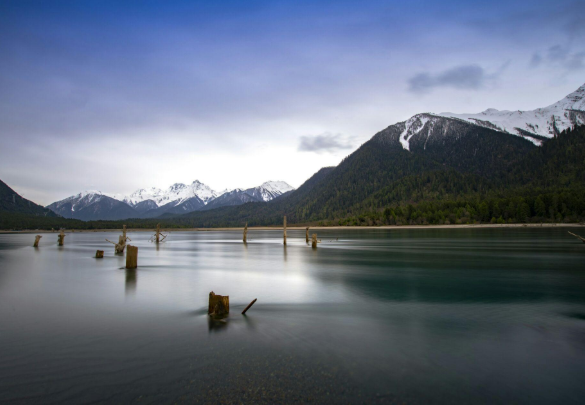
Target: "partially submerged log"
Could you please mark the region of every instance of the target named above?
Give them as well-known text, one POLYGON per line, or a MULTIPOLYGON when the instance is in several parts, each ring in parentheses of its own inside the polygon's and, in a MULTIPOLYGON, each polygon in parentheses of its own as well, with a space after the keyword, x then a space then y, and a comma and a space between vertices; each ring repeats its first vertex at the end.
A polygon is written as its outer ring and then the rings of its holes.
POLYGON ((306 227, 306 242, 308 245, 309 241, 309 227, 306 227))
POLYGON ((60 233, 58 236, 58 246, 63 246, 64 244, 64 239, 66 235, 65 234, 63 228, 62 230, 61 228, 60 233))
POLYGON ((252 306, 257 300, 256 298, 242 311, 242 315, 244 315, 252 306))
POLYGON ((208 315, 213 316, 220 316, 229 314, 229 296, 225 296, 217 295, 212 291, 209 295, 208 315))
POLYGON ((37 235, 35 236, 35 240, 33 246, 33 247, 38 248, 39 242, 42 237, 42 235, 37 235))
POLYGON ((129 269, 136 269, 137 267, 137 263, 138 247, 130 245, 127 246, 126 263, 126 268, 129 269))
POLYGON ((578 235, 571 232, 568 232, 568 233, 582 241, 584 244, 585 242, 585 238, 582 237, 578 235))
POLYGON ((247 236, 248 228, 248 224, 247 221, 244 229, 243 238, 243 242, 246 243, 247 243, 247 236))
POLYGON ((312 248, 317 248, 317 242, 318 244, 317 238, 317 234, 315 233, 313 234, 312 235, 312 248))
POLYGON ((286 245, 287 243, 286 224, 287 226, 286 216, 284 216, 283 233, 283 244, 286 245))
POLYGON ((103 258, 104 256, 104 251, 102 250, 98 250, 97 249, 95 258, 103 258))

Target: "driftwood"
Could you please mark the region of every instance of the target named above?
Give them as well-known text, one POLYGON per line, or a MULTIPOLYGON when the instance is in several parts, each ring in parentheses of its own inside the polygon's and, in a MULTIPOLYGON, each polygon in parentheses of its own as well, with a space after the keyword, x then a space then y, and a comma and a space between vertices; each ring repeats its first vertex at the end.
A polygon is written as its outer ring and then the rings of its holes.
POLYGON ((126 263, 126 268, 129 269, 136 269, 137 267, 137 263, 138 247, 130 245, 127 246, 126 263))
POLYGON ((287 243, 286 225, 287 226, 286 216, 284 216, 283 231, 283 244, 286 245, 287 243))
POLYGON ((585 238, 582 237, 578 235, 571 232, 568 232, 568 233, 582 241, 584 244, 585 242, 585 238))
POLYGON ((98 250, 97 249, 95 258, 103 258, 104 256, 104 251, 102 250, 98 250))
POLYGON ((58 246, 63 246, 64 244, 64 239, 66 235, 65 234, 63 230, 61 228, 60 233, 58 236, 58 246))
POLYGON ((317 238, 317 234, 315 233, 313 234, 312 235, 312 248, 317 248, 317 242, 318 244, 317 238))
POLYGON ((308 245, 309 241, 309 227, 306 227, 306 242, 308 245))
POLYGON ((224 315, 229 314, 229 296, 225 296, 217 295, 212 291, 209 295, 208 315, 213 316, 220 316, 224 315))
POLYGON ((154 238, 155 243, 158 244, 164 241, 168 235, 163 234, 160 229, 160 223, 158 223, 156 228, 155 233, 151 239, 151 242, 154 238))
POLYGON ((248 226, 247 221, 244 229, 243 238, 243 242, 246 243, 247 243, 247 238, 248 226))
POLYGON ((258 299, 255 299, 242 311, 242 315, 244 315, 252 306, 257 300, 258 299))
POLYGON ((39 242, 42 237, 42 235, 37 235, 35 236, 35 240, 33 246, 33 247, 38 248, 39 242))

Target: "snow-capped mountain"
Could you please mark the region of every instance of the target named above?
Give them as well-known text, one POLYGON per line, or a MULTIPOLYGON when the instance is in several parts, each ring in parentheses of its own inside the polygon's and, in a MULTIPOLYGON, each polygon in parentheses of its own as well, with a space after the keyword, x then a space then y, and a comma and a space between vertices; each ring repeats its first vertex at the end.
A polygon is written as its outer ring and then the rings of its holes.
POLYGON ((480 127, 485 128, 509 135, 513 135, 527 140, 538 146, 548 139, 552 138, 562 131, 576 125, 585 124, 585 84, 578 89, 561 100, 547 107, 529 111, 499 111, 491 108, 479 114, 427 113, 417 114, 405 121, 394 124, 381 132, 385 135, 377 138, 385 142, 396 141, 404 149, 412 152, 415 144, 415 149, 424 150, 432 146, 443 146, 455 139, 477 135, 476 129, 480 127))
POLYGON ((202 200, 205 204, 218 196, 218 193, 213 190, 208 186, 196 180, 189 185, 181 183, 176 183, 172 185, 165 190, 153 187, 146 189, 140 189, 127 196, 114 195, 112 197, 125 202, 130 206, 134 206, 145 201, 151 200, 159 207, 171 203, 175 206, 180 204, 193 197, 197 197, 202 200))
POLYGON ((538 145, 542 143, 541 137, 548 138, 553 138, 562 131, 577 124, 585 124, 585 83, 575 91, 559 101, 547 107, 537 109, 530 111, 501 111, 491 108, 477 114, 464 114, 442 113, 437 115, 447 117, 458 118, 477 125, 520 136, 538 145))
POLYGON ((294 190, 294 188, 287 183, 283 181, 268 181, 255 188, 260 194, 263 201, 269 201, 287 192, 294 190))
POLYGON ((45 207, 66 218, 71 218, 83 220, 113 220, 137 217, 136 211, 125 203, 117 200, 106 195, 99 191, 93 190, 89 190, 56 202, 45 207))
POLYGON ((176 183, 164 190, 156 188, 140 189, 129 195, 110 195, 97 191, 86 191, 51 204, 47 207, 56 213, 65 217, 85 220, 102 219, 121 219, 137 217, 146 218, 153 218, 165 214, 171 214, 178 215, 202 209, 209 205, 209 209, 227 205, 236 205, 251 201, 269 201, 294 189, 284 181, 267 181, 260 186, 244 190, 238 189, 217 193, 205 184, 196 180, 189 185, 181 183, 176 183), (223 197, 215 204, 211 204, 219 198, 223 197))
POLYGON ((214 200, 210 201, 204 209, 211 209, 229 205, 238 205, 250 202, 268 202, 290 191, 294 190, 294 188, 284 181, 268 181, 259 186, 247 189, 236 189, 224 192, 214 200))

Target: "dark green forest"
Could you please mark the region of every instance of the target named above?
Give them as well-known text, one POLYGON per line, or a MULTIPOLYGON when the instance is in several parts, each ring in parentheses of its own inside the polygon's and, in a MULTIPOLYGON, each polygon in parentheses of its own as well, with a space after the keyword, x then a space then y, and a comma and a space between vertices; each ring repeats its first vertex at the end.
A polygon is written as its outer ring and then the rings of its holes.
POLYGON ((197 211, 181 216, 167 216, 156 219, 141 219, 118 221, 92 221, 86 222, 55 217, 43 217, 17 213, 0 212, 0 229, 49 229, 53 228, 96 229, 120 228, 123 223, 133 228, 152 228, 158 223, 169 228, 217 227, 242 226, 248 221, 249 226, 281 225, 283 215, 287 215, 289 224, 372 226, 377 225, 577 222, 585 221, 585 125, 567 130, 538 147, 523 139, 483 128, 462 126, 458 135, 458 144, 447 147, 409 152, 389 140, 392 135, 382 131, 341 162, 339 166, 322 169, 295 191, 267 203, 256 202, 204 211, 197 211))

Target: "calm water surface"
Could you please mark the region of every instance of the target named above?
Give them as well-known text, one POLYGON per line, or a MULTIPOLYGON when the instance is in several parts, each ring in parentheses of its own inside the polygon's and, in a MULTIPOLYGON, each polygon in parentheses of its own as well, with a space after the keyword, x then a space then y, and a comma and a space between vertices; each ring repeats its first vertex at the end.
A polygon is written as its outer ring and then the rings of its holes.
POLYGON ((57 234, 44 234, 38 249, 31 248, 35 235, 0 235, 0 403, 281 403, 285 402, 446 404, 457 403, 583 403, 585 396, 585 245, 560 229, 503 229, 318 231, 322 242, 316 251, 304 244, 304 231, 289 231, 289 246, 283 247, 280 231, 250 231, 248 245, 241 244, 241 232, 174 232, 158 248, 149 241, 150 233, 130 233, 131 243, 139 247, 138 270, 124 271, 125 258, 113 255, 113 247, 103 239, 118 240, 115 233, 68 233, 64 248, 57 247, 57 234), (206 312, 209 291, 230 296, 231 314, 224 322, 209 322, 206 312), (253 298, 259 299, 245 317, 239 313, 253 298), (96 248, 106 250, 105 259, 94 259, 96 248))

